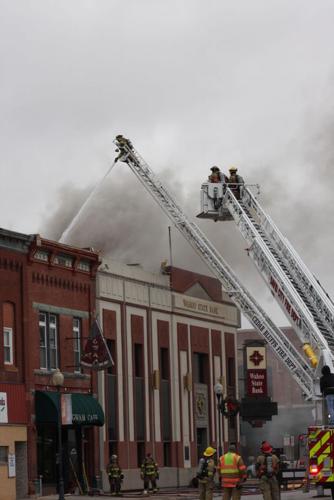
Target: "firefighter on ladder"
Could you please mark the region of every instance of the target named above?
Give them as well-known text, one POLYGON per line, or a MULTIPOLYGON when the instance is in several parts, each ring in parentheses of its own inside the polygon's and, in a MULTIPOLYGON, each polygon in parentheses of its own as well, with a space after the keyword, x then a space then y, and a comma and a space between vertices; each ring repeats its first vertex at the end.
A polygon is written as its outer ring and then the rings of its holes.
POLYGON ((155 493, 158 491, 157 484, 157 479, 159 479, 159 472, 158 465, 152 457, 151 453, 147 453, 147 454, 141 466, 141 478, 144 482, 144 487, 143 494, 146 495, 149 493, 150 482, 153 493, 155 493))
POLYGON ((208 446, 202 455, 204 456, 200 459, 197 474, 200 495, 199 500, 212 500, 213 496, 214 480, 214 476, 216 471, 216 467, 215 462, 213 458, 216 452, 215 448, 208 446))
POLYGON ((247 479, 246 467, 241 456, 237 454, 235 445, 230 444, 227 452, 220 459, 220 474, 223 491, 223 500, 239 500, 242 492, 242 483, 247 479))
POLYGON ((127 147, 131 150, 133 150, 133 146, 130 140, 124 137, 124 136, 120 134, 116 136, 116 139, 118 143, 118 149, 116 149, 116 152, 119 152, 119 155, 115 158, 115 162, 117 162, 122 156, 126 151, 125 147, 127 147))
POLYGON ((272 454, 272 447, 267 441, 263 441, 261 447, 261 454, 257 457, 256 466, 257 477, 259 478, 259 486, 263 496, 263 500, 280 500, 280 491, 279 484, 277 478, 279 471, 279 461, 278 457, 274 454, 272 454))

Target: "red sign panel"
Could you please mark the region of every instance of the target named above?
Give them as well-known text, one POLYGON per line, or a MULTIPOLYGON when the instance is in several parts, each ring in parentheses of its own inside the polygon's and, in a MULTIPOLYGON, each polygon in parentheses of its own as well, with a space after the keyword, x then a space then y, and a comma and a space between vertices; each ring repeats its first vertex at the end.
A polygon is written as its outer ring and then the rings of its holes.
POLYGON ((247 390, 248 396, 260 397, 261 396, 267 396, 267 375, 265 369, 248 369, 247 372, 247 390))

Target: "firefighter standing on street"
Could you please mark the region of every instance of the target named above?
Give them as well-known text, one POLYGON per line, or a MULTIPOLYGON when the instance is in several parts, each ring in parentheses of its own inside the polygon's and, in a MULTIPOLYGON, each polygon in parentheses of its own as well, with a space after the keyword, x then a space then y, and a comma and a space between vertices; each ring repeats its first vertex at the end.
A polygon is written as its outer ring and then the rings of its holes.
POLYGON ((236 453, 236 447, 231 444, 228 449, 228 452, 223 455, 220 459, 220 473, 223 490, 223 500, 239 500, 242 492, 242 483, 247 479, 246 468, 241 456, 236 453))
POLYGON ((157 479, 159 479, 159 471, 158 466, 151 454, 152 453, 147 453, 147 454, 141 466, 141 478, 144 482, 144 486, 143 495, 147 495, 149 491, 150 482, 151 486, 153 493, 158 492, 157 483, 157 479))
POLYGON ((200 459, 197 474, 200 495, 199 500, 212 500, 213 496, 214 480, 214 476, 216 471, 216 467, 214 457, 216 450, 210 446, 206 448, 203 454, 203 457, 200 459))
POLYGON ((256 466, 257 475, 259 479, 259 486, 263 496, 263 500, 280 500, 280 493, 279 484, 277 478, 279 471, 279 461, 278 457, 274 454, 272 454, 272 447, 267 441, 262 442, 261 451, 262 453, 257 457, 256 466))
POLYGON ((117 455, 112 455, 111 458, 111 462, 108 464, 107 469, 108 479, 109 477, 110 491, 112 496, 121 496, 120 492, 121 488, 121 484, 124 477, 124 476, 120 467, 119 467, 117 455))

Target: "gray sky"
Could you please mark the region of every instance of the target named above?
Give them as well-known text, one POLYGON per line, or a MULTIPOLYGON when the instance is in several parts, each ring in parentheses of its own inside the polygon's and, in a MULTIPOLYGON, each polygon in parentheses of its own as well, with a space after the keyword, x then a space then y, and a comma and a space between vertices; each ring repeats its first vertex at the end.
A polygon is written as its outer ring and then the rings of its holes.
MULTIPOLYGON (((162 176, 191 216, 199 211, 199 189, 211 166, 216 163, 226 170, 230 164, 237 165, 246 181, 262 184, 261 203, 333 296, 333 217, 332 194, 334 186, 333 163, 334 101, 333 97, 334 61, 334 3, 330 0, 256 0, 248 1, 202 0, 25 0, 0 0, 1 15, 0 20, 0 156, 3 181, 0 186, 0 227, 57 238, 95 185, 105 174, 114 156, 113 138, 118 132, 128 136, 156 173, 162 176)), ((117 258, 141 262, 154 268, 168 255, 167 222, 124 165, 117 165, 97 192, 73 236, 73 243, 95 246, 117 258)), ((206 222, 200 225, 213 239, 226 258, 243 277, 246 285, 256 289, 263 286, 244 254, 245 245, 232 223, 218 226, 206 222)), ((175 235, 175 265, 196 266, 202 271, 188 246, 175 235)), ((269 305, 272 298, 263 295, 269 305)))

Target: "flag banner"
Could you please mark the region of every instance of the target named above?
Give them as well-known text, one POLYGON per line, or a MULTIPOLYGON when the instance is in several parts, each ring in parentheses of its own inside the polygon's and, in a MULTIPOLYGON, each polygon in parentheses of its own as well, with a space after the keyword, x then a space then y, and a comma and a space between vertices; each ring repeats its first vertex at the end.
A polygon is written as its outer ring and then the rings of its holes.
POLYGON ((85 368, 89 368, 95 370, 102 370, 114 365, 111 355, 98 323, 96 319, 92 325, 89 337, 86 344, 83 355, 81 357, 81 366, 85 368))
POLYGON ((60 395, 61 399, 61 417, 62 425, 72 425, 73 421, 72 408, 72 395, 70 394, 62 394, 60 395))

